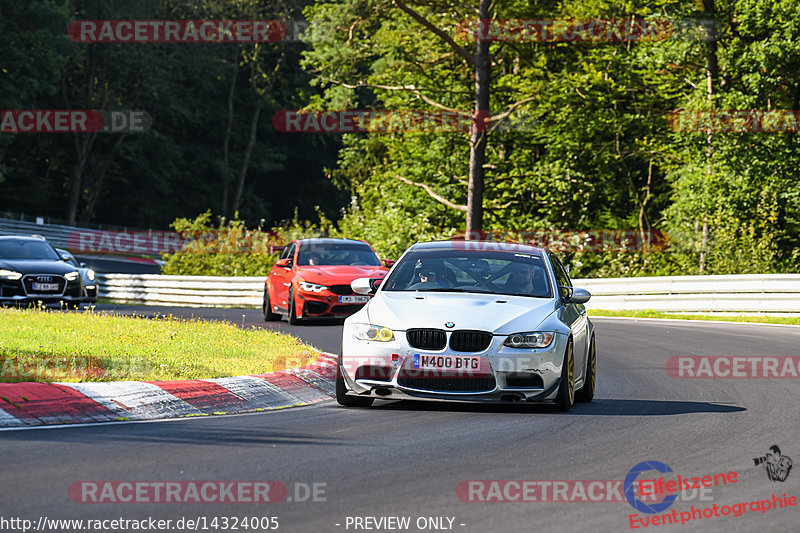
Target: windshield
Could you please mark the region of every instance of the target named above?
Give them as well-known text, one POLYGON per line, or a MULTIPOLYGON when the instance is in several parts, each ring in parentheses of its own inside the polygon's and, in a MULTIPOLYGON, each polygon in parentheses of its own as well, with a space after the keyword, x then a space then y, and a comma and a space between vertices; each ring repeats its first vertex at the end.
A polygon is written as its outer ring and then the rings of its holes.
POLYGON ((4 239, 0 241, 0 259, 13 260, 59 260, 61 259, 52 247, 47 243, 43 241, 27 240, 14 240, 4 239))
POLYGON ((388 279, 383 283, 382 290, 389 291, 462 292, 514 295, 544 298, 552 297, 551 283, 542 257, 539 253, 472 252, 441 250, 433 250, 407 253, 395 267, 388 279))
POLYGON ((368 245, 355 243, 306 243, 301 245, 298 255, 298 265, 302 266, 341 265, 366 266, 382 266, 381 261, 368 245))

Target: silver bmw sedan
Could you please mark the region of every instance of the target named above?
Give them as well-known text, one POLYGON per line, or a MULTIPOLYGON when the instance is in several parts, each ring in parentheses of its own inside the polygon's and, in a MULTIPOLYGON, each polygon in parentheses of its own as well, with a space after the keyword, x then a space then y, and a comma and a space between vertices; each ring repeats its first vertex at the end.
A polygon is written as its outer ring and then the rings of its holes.
POLYGON ((404 253, 384 279, 358 278, 350 284, 357 294, 375 294, 366 306, 345 321, 336 382, 337 403, 349 407, 369 407, 376 398, 484 402, 513 402, 554 403, 561 411, 569 410, 576 401, 590 402, 594 395, 596 376, 596 354, 594 328, 583 305, 591 296, 586 290, 574 287, 565 269, 553 252, 526 245, 478 241, 441 241, 414 244, 404 253))

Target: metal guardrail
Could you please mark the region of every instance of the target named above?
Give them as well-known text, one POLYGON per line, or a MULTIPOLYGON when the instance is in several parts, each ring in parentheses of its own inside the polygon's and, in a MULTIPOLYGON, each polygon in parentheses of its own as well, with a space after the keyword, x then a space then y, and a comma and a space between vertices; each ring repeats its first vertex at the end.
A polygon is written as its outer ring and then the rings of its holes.
MULTIPOLYGON (((586 309, 621 310, 652 310, 668 312, 775 314, 779 315, 800 314, 800 274, 648 277, 573 280, 575 286, 586 288, 593 295, 586 309)), ((134 303, 173 306, 216 307, 261 307, 265 277, 228 277, 103 274, 98 276, 100 283, 100 297, 121 303, 134 303)))
POLYGON ((154 305, 200 307, 261 307, 265 277, 176 276, 158 275, 98 274, 99 297, 109 299, 117 303, 132 303, 154 305))
POLYGON ((800 314, 800 274, 748 274, 744 275, 723 275, 582 279, 573 280, 574 285, 586 288, 593 296, 586 305, 587 310, 597 309, 608 310, 651 310, 682 313, 737 313, 760 314, 800 314))
POLYGON ((82 228, 75 228, 77 227, 48 224, 38 224, 30 222, 7 219, 0 219, 0 235, 19 235, 23 236, 40 235, 44 237, 54 246, 60 248, 67 248, 67 237, 72 233, 82 228))
MULTIPOLYGON (((105 233, 109 231, 116 231, 117 226, 112 226, 104 230, 78 226, 72 226, 53 224, 39 224, 22 220, 0 218, 0 235, 12 235, 27 236, 38 235, 44 237, 55 247, 71 250, 74 254, 79 251, 74 249, 74 237, 72 243, 67 240, 71 235, 80 233, 87 234, 94 234, 97 241, 105 233)), ((160 253, 132 253, 128 255, 146 256, 160 259, 160 253)), ((125 231, 137 231, 141 233, 150 231, 124 228, 119 228, 125 231)))

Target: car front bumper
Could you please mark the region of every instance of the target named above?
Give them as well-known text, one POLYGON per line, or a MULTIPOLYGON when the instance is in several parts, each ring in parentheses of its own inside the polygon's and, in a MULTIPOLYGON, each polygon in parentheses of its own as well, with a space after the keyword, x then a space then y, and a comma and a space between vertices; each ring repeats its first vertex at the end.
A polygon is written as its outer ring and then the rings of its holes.
POLYGON ((518 349, 502 346, 507 335, 494 335, 488 348, 480 352, 460 352, 447 348, 436 351, 419 350, 409 345, 403 331, 395 331, 391 342, 361 341, 353 338, 351 325, 345 325, 340 370, 351 394, 373 398, 479 402, 549 402, 555 399, 560 383, 567 337, 557 333, 549 347, 540 349, 518 349), (438 358, 480 358, 480 369, 475 371, 445 370, 421 370, 415 367, 415 356, 432 356, 438 358))
MULTIPOLYGON (((357 312, 366 305, 367 302, 356 302, 352 303, 344 302, 340 302, 340 296, 329 291, 323 291, 318 293, 309 291, 298 291, 296 304, 299 308, 302 304, 301 313, 304 318, 315 317, 347 317, 357 312)), ((344 295, 345 298, 359 297, 355 293, 348 295, 344 295)))
POLYGON ((36 304, 40 301, 44 304, 58 304, 62 302, 72 305, 84 302, 88 299, 80 280, 68 281, 61 277, 53 275, 60 287, 60 291, 46 292, 36 292, 28 290, 24 282, 25 278, 34 275, 25 275, 22 280, 0 280, 0 305, 21 305, 36 304))

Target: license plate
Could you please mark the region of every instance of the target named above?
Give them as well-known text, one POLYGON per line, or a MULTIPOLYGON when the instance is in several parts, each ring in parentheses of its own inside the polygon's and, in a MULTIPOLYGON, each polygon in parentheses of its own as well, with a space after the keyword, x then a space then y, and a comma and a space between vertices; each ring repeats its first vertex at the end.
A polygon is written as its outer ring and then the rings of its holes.
POLYGON ((353 296, 339 296, 339 303, 365 303, 370 300, 370 296, 362 295, 355 295, 353 296))
POLYGON ((34 291, 40 291, 44 292, 51 291, 58 291, 59 287, 58 283, 41 283, 35 282, 31 285, 34 291))
POLYGON ((428 355, 414 354, 413 368, 418 369, 453 370, 478 370, 480 366, 481 357, 450 356, 428 355))

